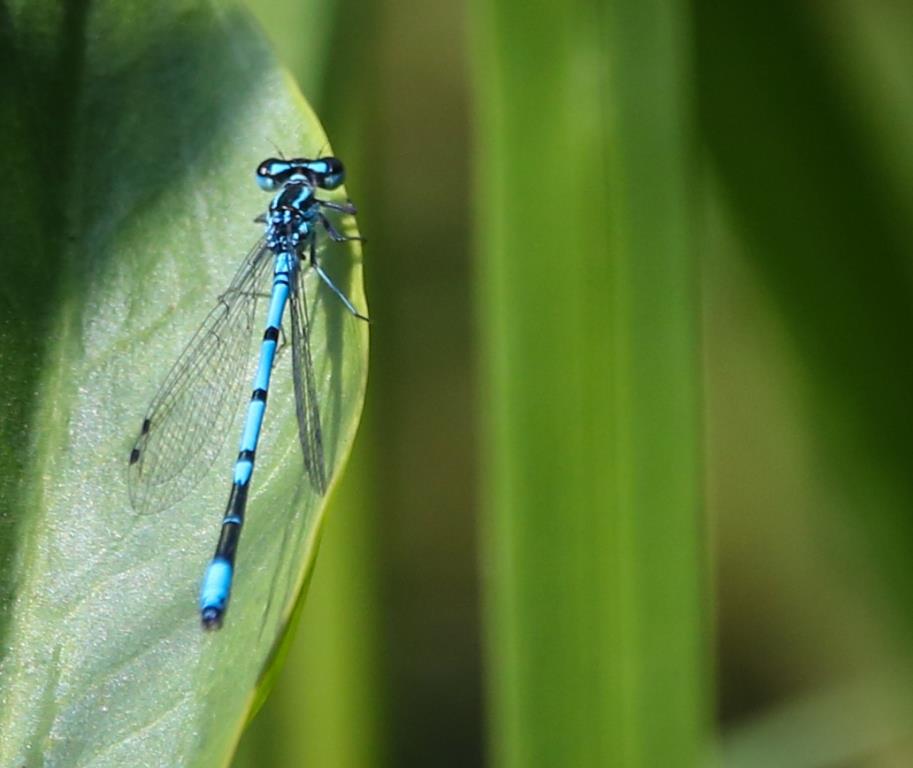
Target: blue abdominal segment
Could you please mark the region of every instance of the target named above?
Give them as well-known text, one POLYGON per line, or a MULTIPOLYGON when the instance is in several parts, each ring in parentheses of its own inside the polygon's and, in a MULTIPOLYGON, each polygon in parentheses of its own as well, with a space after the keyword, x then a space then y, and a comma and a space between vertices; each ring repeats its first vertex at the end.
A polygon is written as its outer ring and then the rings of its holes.
POLYGON ((275 259, 273 286, 267 320, 267 326, 261 346, 259 362, 235 466, 232 486, 217 548, 206 574, 200 600, 201 622, 206 629, 220 627, 230 593, 234 560, 244 518, 249 485, 253 472, 255 455, 265 414, 266 402, 282 319, 289 296, 290 282, 297 265, 297 258, 294 254, 278 253, 275 259))

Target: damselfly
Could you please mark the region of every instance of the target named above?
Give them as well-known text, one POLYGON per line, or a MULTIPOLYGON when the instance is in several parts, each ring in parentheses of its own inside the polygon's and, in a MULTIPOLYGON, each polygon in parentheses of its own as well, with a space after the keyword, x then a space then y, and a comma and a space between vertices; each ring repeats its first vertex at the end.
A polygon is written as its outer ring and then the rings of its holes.
POLYGON ((265 225, 265 234, 246 257, 226 292, 221 296, 170 371, 148 409, 129 458, 128 483, 131 502, 139 514, 157 511, 174 504, 194 487, 219 453, 224 437, 236 411, 257 302, 270 263, 273 269, 265 331, 227 504, 215 553, 205 572, 200 594, 200 616, 204 629, 220 628, 230 596, 235 561, 276 352, 283 334, 283 316, 289 304, 293 374, 299 437, 306 470, 312 489, 322 496, 327 486, 319 406, 310 341, 311 320, 304 287, 304 275, 311 269, 357 319, 366 320, 320 265, 317 254, 318 237, 323 233, 336 242, 361 239, 338 231, 325 211, 355 215, 355 205, 319 198, 319 191, 336 189, 344 183, 345 169, 335 156, 312 159, 266 159, 256 170, 257 183, 265 191, 276 192, 266 213, 256 219, 265 225))

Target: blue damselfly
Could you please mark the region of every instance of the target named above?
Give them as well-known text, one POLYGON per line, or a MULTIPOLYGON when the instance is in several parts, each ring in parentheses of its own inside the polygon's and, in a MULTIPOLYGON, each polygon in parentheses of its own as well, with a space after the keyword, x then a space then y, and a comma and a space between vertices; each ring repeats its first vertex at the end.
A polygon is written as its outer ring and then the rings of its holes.
POLYGON ((275 358, 283 333, 283 317, 288 304, 298 434, 307 475, 314 491, 322 496, 327 488, 320 415, 310 341, 311 321, 304 286, 304 275, 312 269, 354 317, 367 321, 321 266, 317 254, 318 237, 325 235, 335 242, 362 239, 341 233, 327 216, 326 210, 352 216, 357 212, 353 204, 321 199, 318 191, 338 189, 345 180, 344 165, 334 156, 311 159, 266 159, 256 170, 256 181, 264 191, 276 192, 266 213, 256 219, 265 225, 265 233, 244 260, 231 283, 171 369, 149 407, 129 457, 128 484, 132 504, 139 514, 163 510, 187 494, 197 483, 218 454, 241 397, 242 379, 259 296, 270 296, 265 330, 218 544, 204 576, 200 594, 200 616, 204 629, 220 628, 229 602, 236 555, 275 358), (263 291, 272 264, 272 280, 268 295, 263 291))

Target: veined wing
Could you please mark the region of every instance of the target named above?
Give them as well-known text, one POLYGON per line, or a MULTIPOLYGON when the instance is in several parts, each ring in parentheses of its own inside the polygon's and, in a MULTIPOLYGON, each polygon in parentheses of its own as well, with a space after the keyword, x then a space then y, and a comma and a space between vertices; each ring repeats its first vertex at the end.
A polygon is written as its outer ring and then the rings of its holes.
POLYGON ((141 514, 153 513, 167 508, 185 496, 207 472, 221 449, 228 431, 241 404, 244 375, 247 371, 258 297, 268 289, 263 278, 271 273, 272 254, 261 239, 246 257, 227 290, 209 313, 169 372, 145 415, 140 432, 131 451, 128 473, 129 494, 134 509, 141 514))
POLYGON ((320 414, 317 396, 317 386, 310 345, 311 321, 305 288, 306 266, 300 264, 296 272, 295 287, 290 297, 290 317, 292 344, 293 377, 299 437, 305 465, 311 485, 319 495, 324 495, 327 485, 320 414))

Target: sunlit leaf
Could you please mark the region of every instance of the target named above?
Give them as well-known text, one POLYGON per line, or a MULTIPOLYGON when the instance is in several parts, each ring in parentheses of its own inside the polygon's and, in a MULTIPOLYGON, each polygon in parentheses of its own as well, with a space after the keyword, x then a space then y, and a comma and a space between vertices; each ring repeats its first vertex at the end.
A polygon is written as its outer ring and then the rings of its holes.
MULTIPOLYGON (((226 626, 217 633, 202 633, 195 605, 199 579, 215 544, 239 432, 232 428, 216 466, 184 501, 156 515, 137 517, 126 494, 125 461, 149 399, 261 230, 253 221, 269 200, 253 184, 253 168, 277 146, 291 155, 329 150, 321 128, 250 22, 235 6, 190 2, 169 4, 36 2, 0 8, 0 168, 7 182, 0 207, 0 378, 0 460, 0 764, 81 766, 224 765, 267 672, 314 557, 324 501, 309 490, 298 446, 288 353, 277 364, 226 626)), ((360 412, 366 375, 367 329, 310 279, 324 448, 333 483, 346 459, 360 412)), ((360 308, 364 308, 359 250, 332 246, 323 253, 325 267, 360 308)))

